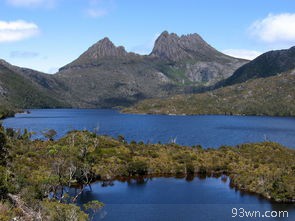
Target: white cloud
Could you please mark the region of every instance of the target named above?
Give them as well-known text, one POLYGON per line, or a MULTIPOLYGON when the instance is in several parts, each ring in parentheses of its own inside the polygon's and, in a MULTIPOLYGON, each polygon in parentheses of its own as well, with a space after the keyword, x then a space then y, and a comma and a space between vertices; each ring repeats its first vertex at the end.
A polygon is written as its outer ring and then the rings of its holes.
POLYGON ((222 51, 223 53, 233 57, 246 59, 248 60, 252 60, 256 58, 257 57, 263 53, 258 51, 253 50, 239 49, 227 49, 222 51))
POLYGON ((249 31, 252 36, 257 38, 267 43, 276 43, 280 44, 289 43, 295 43, 295 14, 288 13, 285 13, 281 14, 273 15, 275 14, 269 14, 266 18, 259 20, 256 21, 250 26, 249 31))
POLYGON ((39 29, 37 25, 33 23, 27 22, 22 20, 19 20, 15 21, 8 22, 4 21, 0 21, 0 43, 3 42, 10 42, 19 41, 28 38, 38 35, 39 31, 39 29))
POLYGON ((55 3, 56 0, 6 0, 7 3, 13 6, 18 7, 53 7, 55 3))

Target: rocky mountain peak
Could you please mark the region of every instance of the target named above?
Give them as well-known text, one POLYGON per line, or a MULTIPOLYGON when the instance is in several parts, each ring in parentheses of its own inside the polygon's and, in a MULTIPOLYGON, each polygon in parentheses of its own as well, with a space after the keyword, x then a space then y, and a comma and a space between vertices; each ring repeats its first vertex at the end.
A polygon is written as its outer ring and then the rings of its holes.
POLYGON ((113 43, 109 38, 105 37, 92 46, 83 54, 80 56, 86 57, 89 59, 97 59, 107 57, 119 57, 127 55, 127 53, 124 47, 122 46, 116 47, 113 43))
POLYGON ((191 34, 179 36, 174 33, 169 34, 167 31, 164 31, 158 38, 155 43, 152 53, 150 55, 174 61, 178 61, 188 59, 193 59, 197 57, 203 57, 207 54, 217 53, 217 51, 208 44, 197 34, 191 34))
POLYGON ((11 66, 9 63, 2 59, 0 59, 0 65, 8 67, 9 66, 11 66))

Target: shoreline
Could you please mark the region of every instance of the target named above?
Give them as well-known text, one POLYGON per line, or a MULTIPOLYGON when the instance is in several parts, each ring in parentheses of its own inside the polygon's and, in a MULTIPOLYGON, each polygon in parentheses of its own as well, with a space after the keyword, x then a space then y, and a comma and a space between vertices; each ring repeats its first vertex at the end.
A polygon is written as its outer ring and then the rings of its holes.
POLYGON ((295 205, 294 179, 295 157, 295 150, 290 149, 276 143, 270 142, 243 144, 234 147, 224 146, 217 149, 203 149, 199 147, 191 147, 172 144, 150 144, 127 142, 123 139, 115 139, 108 137, 100 136, 88 131, 73 131, 58 140, 52 140, 49 135, 48 140, 30 140, 29 133, 15 134, 11 131, 7 133, 3 127, 2 137, 9 147, 9 151, 5 177, 9 177, 6 181, 8 186, 14 188, 5 190, 7 194, 11 193, 28 202, 36 202, 28 207, 41 208, 45 200, 48 206, 52 205, 63 206, 70 209, 84 189, 95 182, 100 181, 110 184, 112 180, 119 180, 126 181, 143 177, 173 177, 178 178, 202 176, 207 177, 217 177, 224 174, 230 179, 229 187, 234 188, 242 193, 254 194, 258 197, 262 197, 271 202, 295 205), (69 204, 62 200, 65 196, 64 187, 81 187, 75 197, 69 199, 69 204), (47 197, 52 194, 51 200, 47 197))
POLYGON ((4 114, 1 119, 1 111, 0 114, 0 120, 3 120, 10 117, 14 117, 15 115, 16 114, 28 112, 29 115, 30 111, 27 110, 56 110, 54 109, 61 110, 61 109, 68 110, 75 110, 73 109, 82 110, 111 110, 116 111, 121 114, 143 115, 152 115, 173 116, 235 116, 240 117, 238 116, 247 117, 276 117, 291 118, 295 118, 295 115, 280 115, 254 114, 242 114, 236 113, 238 114, 232 113, 209 113, 211 112, 205 113, 169 113, 153 111, 154 112, 134 111, 128 111, 129 107, 125 107, 101 108, 95 108, 97 107, 91 108, 67 107, 60 107, 58 108, 29 108, 20 110, 16 110, 6 109, 7 110, 4 110, 9 112, 9 114, 4 114))
POLYGON ((191 114, 185 113, 174 113, 156 112, 130 111, 122 109, 122 110, 118 111, 122 114, 126 114, 143 115, 154 115, 173 116, 236 116, 255 117, 278 117, 295 118, 295 115, 275 115, 257 114, 237 114, 231 113, 233 114, 215 113, 208 113, 210 112, 203 114, 202 112, 201 114, 195 113, 191 114))

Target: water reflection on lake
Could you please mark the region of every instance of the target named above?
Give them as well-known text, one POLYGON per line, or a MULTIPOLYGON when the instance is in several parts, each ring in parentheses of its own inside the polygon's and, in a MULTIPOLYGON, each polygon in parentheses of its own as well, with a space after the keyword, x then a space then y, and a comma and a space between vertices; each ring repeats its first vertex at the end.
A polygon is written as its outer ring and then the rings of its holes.
MULTIPOLYGON (((92 200, 98 200, 103 202, 107 205, 95 215, 95 220, 104 220, 108 221, 115 220, 123 220, 121 221, 139 220, 147 221, 154 220, 197 220, 201 221, 214 220, 250 220, 245 218, 243 219, 238 217, 232 218, 233 214, 231 209, 235 208, 239 209, 242 208, 246 211, 260 211, 262 215, 266 211, 288 211, 289 218, 279 219, 272 219, 268 218, 268 220, 294 220, 295 216, 295 206, 290 204, 288 205, 272 203, 265 199, 254 194, 244 193, 229 187, 229 179, 219 178, 205 178, 195 177, 194 179, 174 178, 155 178, 142 180, 139 182, 132 180, 127 182, 115 181, 112 186, 103 187, 102 183, 98 182, 92 185, 92 191, 89 189, 83 193, 79 199, 79 204, 86 203, 92 200)), ((261 220, 261 218, 251 218, 251 220, 261 220)))

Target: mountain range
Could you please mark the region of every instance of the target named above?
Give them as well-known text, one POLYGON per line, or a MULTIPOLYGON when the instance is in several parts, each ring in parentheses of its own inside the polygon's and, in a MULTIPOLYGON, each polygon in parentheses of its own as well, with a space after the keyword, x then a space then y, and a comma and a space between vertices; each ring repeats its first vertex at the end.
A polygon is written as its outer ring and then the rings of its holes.
POLYGON ((216 114, 253 115, 286 116, 295 116, 295 47, 285 50, 281 50, 266 52, 252 61, 237 69, 232 76, 218 83, 206 92, 187 95, 178 95, 163 99, 150 99, 142 101, 132 107, 125 109, 123 112, 160 114, 216 114))
POLYGON ((61 68, 57 74, 50 75, 24 68, 19 68, 1 60, 0 73, 0 101, 6 100, 20 108, 37 107, 43 108, 64 106, 69 107, 87 108, 128 106, 146 98, 160 98, 181 93, 189 93, 197 91, 207 86, 211 86, 220 81, 232 75, 234 71, 248 61, 228 56, 216 50, 208 44, 197 34, 192 34, 179 36, 175 34, 164 31, 155 42, 152 52, 148 55, 141 55, 127 51, 121 46, 117 47, 106 37, 93 45, 74 61, 61 68), (13 80, 8 81, 7 77, 22 79, 22 88, 29 91, 15 89, 13 80), (30 101, 21 98, 30 97, 30 101), (31 92, 38 97, 31 96, 31 92), (28 88, 32 88, 33 92, 28 88))
MULTIPOLYGON (((147 105, 156 101, 164 105, 176 96, 185 100, 190 97, 189 101, 193 104, 198 105, 190 99, 200 96, 210 100, 207 96, 223 94, 215 101, 224 106, 227 101, 238 102, 229 98, 248 91, 262 98, 266 96, 255 89, 263 87, 273 91, 266 85, 272 85, 276 88, 283 88, 289 97, 294 97, 293 92, 288 91, 294 82, 293 75, 288 73, 295 68, 295 47, 285 50, 271 51, 264 54, 250 62, 246 60, 231 57, 218 51, 208 44, 197 34, 192 34, 179 36, 165 31, 156 40, 152 52, 148 55, 141 55, 126 51, 123 46, 115 46, 108 37, 100 40, 88 49, 75 60, 59 69, 58 73, 52 75, 25 68, 14 66, 0 59, 0 106, 10 106, 16 108, 53 108, 64 107, 87 108, 109 108, 129 106, 146 99, 157 99, 145 102, 141 102, 134 108, 129 109, 138 113, 143 104, 145 108, 140 110, 149 112, 153 108, 147 105), (283 81, 275 77, 281 72, 285 72, 283 81), (258 80, 271 77, 276 83, 258 80), (290 84, 282 84, 288 78, 290 84), (253 83, 257 77, 258 83, 253 83), (245 88, 243 90, 237 89, 237 87, 245 88), (198 95, 185 95, 195 93, 198 95), (252 83, 248 84, 249 79, 252 83)), ((219 107, 222 112, 238 114, 251 113, 243 110, 226 109, 219 107)), ((210 102, 207 102, 209 106, 203 109, 210 112, 210 102)), ((259 103, 271 102, 265 98, 259 103)), ((247 100, 243 95, 236 98, 247 100)), ((188 108, 190 103, 183 106, 188 108)), ((176 109, 175 113, 181 113, 176 109)), ((254 111, 253 115, 259 113, 254 111)))

